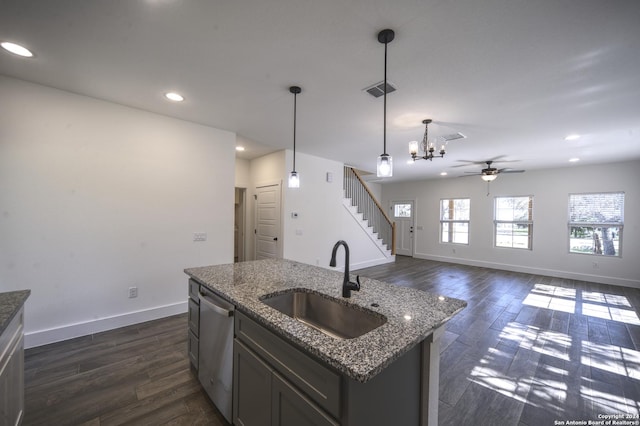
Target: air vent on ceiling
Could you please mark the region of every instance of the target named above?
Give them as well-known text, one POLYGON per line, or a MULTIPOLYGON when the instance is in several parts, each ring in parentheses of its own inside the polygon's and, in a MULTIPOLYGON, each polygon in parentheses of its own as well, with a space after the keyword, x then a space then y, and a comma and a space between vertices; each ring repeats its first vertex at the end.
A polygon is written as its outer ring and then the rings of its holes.
POLYGON ((466 137, 466 136, 459 132, 458 133, 441 136, 447 142, 454 140, 467 138, 466 137))
MULTIPOLYGON (((375 84, 362 90, 377 98, 384 95, 384 81, 375 84)), ((393 84, 387 81, 387 94, 394 92, 396 89, 393 84)))

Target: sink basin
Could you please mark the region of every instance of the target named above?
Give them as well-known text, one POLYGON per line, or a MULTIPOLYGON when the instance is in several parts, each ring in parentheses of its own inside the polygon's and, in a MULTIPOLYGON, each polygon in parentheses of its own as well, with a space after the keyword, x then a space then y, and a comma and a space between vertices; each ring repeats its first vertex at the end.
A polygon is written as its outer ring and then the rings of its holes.
POLYGON ((378 313, 369 310, 358 308, 342 303, 337 299, 316 293, 297 290, 288 292, 265 296, 260 300, 267 305, 300 322, 334 338, 343 339, 350 339, 358 337, 386 323, 386 318, 378 313))

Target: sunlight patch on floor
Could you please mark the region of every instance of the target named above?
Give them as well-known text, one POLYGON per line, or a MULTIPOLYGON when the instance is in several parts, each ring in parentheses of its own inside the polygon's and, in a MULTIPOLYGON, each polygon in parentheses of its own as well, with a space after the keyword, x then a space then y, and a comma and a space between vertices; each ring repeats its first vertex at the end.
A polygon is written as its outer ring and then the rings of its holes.
POLYGON ((590 291, 584 291, 544 284, 535 284, 532 290, 522 302, 525 305, 573 314, 579 312, 587 316, 621 322, 640 326, 640 319, 627 298, 623 296, 590 291))
POLYGON ((631 349, 613 345, 605 344, 600 344, 587 341, 582 341, 582 348, 581 363, 585 365, 622 376, 640 380, 640 352, 631 349))

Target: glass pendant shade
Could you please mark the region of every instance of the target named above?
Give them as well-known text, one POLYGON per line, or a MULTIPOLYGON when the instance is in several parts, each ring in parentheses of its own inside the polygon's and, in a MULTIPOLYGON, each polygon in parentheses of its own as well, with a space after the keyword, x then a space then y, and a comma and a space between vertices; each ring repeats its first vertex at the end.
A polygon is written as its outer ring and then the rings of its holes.
POLYGON ((298 173, 296 171, 292 171, 289 176, 288 185, 289 188, 299 188, 300 186, 300 182, 298 173))
POLYGON ((377 160, 377 177, 392 177, 393 173, 392 161, 392 157, 385 153, 379 156, 377 160))
POLYGON ((481 176, 482 180, 489 182, 493 181, 497 178, 497 174, 484 174, 482 175, 481 176))
POLYGON ((417 155, 419 147, 419 145, 418 141, 412 141, 410 142, 409 143, 409 149, 410 155, 414 156, 417 155))

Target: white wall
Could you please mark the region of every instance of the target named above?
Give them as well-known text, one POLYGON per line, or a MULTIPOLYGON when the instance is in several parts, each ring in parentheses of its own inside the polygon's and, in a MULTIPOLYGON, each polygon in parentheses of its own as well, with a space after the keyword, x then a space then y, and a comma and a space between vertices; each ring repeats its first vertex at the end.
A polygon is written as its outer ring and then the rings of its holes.
POLYGON ((241 188, 248 188, 251 182, 250 167, 250 161, 245 159, 237 158, 235 160, 235 186, 241 188))
POLYGON ((417 227, 423 227, 415 231, 415 257, 481 266, 640 288, 640 214, 640 161, 603 165, 581 166, 535 171, 518 174, 501 175, 490 186, 491 195, 487 196, 487 184, 477 177, 438 179, 416 182, 408 182, 383 185, 383 201, 387 206, 392 200, 416 199, 417 227), (568 193, 625 191, 625 218, 622 253, 622 258, 568 253, 568 193), (506 249, 493 247, 493 196, 513 196, 534 195, 534 209, 533 250, 506 249), (439 244, 439 201, 444 198, 471 198, 470 245, 439 244))
POLYGON ((219 130, 0 76, 0 268, 0 291, 31 289, 32 293, 26 304, 26 347, 34 346, 186 311, 187 281, 183 268, 233 261, 234 133, 219 130), (207 242, 193 242, 193 232, 207 232, 207 242), (138 286, 138 298, 128 299, 129 286, 138 286))
MULTIPOLYGON (((284 193, 283 218, 284 254, 285 258, 323 267, 328 267, 333 246, 339 240, 345 240, 350 247, 350 269, 356 269, 388 261, 377 248, 343 205, 344 194, 343 185, 343 163, 297 152, 296 157, 296 168, 300 176, 300 188, 290 190, 285 183, 284 193), (331 173, 333 177, 332 182, 327 182, 327 173, 331 173), (298 213, 298 218, 292 218, 292 213, 298 213)), ((344 268, 344 249, 340 247, 337 262, 337 268, 344 268)), ((286 150, 287 174, 292 163, 292 151, 286 150)))

